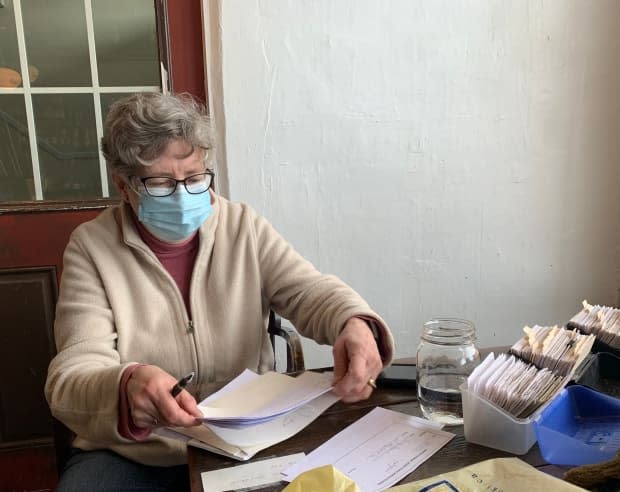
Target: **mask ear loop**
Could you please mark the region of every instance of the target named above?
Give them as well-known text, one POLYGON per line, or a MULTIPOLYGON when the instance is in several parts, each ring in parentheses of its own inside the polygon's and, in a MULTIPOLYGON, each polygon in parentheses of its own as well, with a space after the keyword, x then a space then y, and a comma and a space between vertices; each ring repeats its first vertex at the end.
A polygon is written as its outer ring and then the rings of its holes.
POLYGON ((123 180, 124 185, 121 191, 121 196, 124 202, 128 204, 130 204, 128 192, 129 194, 128 188, 132 190, 134 190, 133 189, 130 182, 130 178, 126 179, 128 180, 123 180))
POLYGON ((140 185, 136 186, 136 183, 137 177, 133 175, 128 177, 124 181, 129 189, 131 190, 139 196, 147 195, 149 194, 145 191, 147 190, 141 191, 139 190, 140 186, 144 187, 144 186, 141 182, 140 185))
POLYGON ((131 177, 126 177, 116 173, 112 173, 112 179, 120 195, 122 201, 128 204, 130 203, 127 188, 128 188, 137 193, 138 193, 132 185, 131 181, 131 177))

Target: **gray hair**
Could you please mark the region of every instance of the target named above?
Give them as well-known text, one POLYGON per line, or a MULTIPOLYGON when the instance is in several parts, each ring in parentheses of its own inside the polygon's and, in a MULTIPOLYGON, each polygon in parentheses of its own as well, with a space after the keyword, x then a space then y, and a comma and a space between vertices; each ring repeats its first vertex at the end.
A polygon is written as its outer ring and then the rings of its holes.
POLYGON ((213 157, 213 151, 215 140, 211 124, 203 106, 198 103, 189 95, 167 95, 153 92, 135 94, 119 100, 112 104, 105 121, 101 146, 103 154, 111 170, 121 175, 128 176, 136 173, 140 166, 148 166, 161 155, 170 141, 176 139, 182 139, 193 147, 204 151, 206 166, 213 157))

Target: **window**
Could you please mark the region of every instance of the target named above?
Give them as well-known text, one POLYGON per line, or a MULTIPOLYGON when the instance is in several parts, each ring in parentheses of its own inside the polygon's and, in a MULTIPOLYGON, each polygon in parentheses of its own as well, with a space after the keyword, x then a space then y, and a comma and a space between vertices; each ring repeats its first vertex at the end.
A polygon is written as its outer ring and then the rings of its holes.
POLYGON ((134 92, 167 90, 167 68, 164 43, 158 42, 164 23, 154 0, 0 0, 0 202, 35 200, 88 200, 114 196, 106 164, 99 150, 103 119, 110 105, 119 98, 134 92))

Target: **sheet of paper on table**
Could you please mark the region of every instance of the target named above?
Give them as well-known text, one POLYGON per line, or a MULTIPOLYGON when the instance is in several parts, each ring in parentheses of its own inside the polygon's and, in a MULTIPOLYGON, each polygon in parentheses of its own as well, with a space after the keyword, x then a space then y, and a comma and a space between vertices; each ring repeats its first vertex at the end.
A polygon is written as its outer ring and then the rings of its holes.
POLYGON ((418 467, 453 438, 454 434, 441 430, 441 426, 424 419, 377 407, 366 415, 346 428, 295 464, 283 472, 285 481, 292 481, 302 472, 321 466, 330 464, 349 477, 365 492, 381 491, 395 484, 418 467))
POLYGON ((251 463, 201 473, 201 478, 203 486, 203 490, 211 492, 222 492, 236 490, 248 490, 253 488, 277 483, 282 481, 281 471, 290 466, 300 459, 304 457, 305 453, 297 453, 297 454, 267 459, 251 463))
MULTIPOLYGON (((295 404, 281 402, 276 407, 265 404, 262 408, 272 408, 262 414, 268 413, 277 407, 277 414, 283 406, 293 407, 294 409, 272 418, 260 419, 253 426, 244 421, 239 424, 206 422, 200 426, 185 428, 181 427, 158 429, 157 434, 184 439, 190 445, 243 461, 249 459, 260 451, 289 438, 296 434, 308 425, 340 398, 335 393, 322 391, 325 386, 331 387, 332 373, 305 373, 296 378, 280 374, 276 378, 261 376, 251 371, 247 370, 227 385, 201 402, 200 405, 211 405, 227 394, 241 395, 253 385, 264 388, 262 381, 268 382, 273 387, 263 392, 259 399, 267 400, 275 394, 281 394, 281 387, 290 388, 290 382, 286 380, 302 378, 297 386, 308 389, 307 394, 315 394, 314 398, 305 403, 299 403, 308 397, 299 397, 299 392, 291 391, 295 404)), ((243 399, 235 395, 234 400, 229 397, 226 401, 237 401, 238 405, 243 405, 243 399)), ((241 410, 237 409, 235 413, 240 414, 241 410)))

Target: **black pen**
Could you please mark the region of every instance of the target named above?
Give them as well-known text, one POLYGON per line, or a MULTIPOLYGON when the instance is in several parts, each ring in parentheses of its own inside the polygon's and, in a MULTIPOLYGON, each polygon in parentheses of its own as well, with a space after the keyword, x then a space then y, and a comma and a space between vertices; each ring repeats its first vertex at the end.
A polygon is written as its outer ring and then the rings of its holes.
POLYGON ((172 388, 170 392, 173 397, 176 397, 187 385, 193 378, 195 373, 191 372, 190 374, 185 377, 181 378, 172 388))

